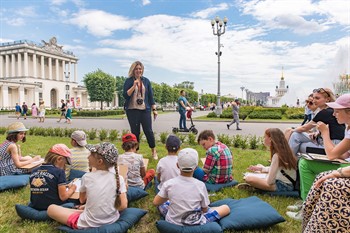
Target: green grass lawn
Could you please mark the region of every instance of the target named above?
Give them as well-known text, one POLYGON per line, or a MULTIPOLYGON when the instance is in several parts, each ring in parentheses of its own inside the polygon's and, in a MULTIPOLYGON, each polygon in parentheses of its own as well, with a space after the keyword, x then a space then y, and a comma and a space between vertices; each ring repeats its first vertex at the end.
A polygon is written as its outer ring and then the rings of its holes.
MULTIPOLYGON (((54 222, 41 222, 23 221, 17 215, 14 208, 15 204, 27 204, 29 200, 30 194, 29 186, 16 190, 0 192, 0 232, 19 232, 23 233, 26 232, 30 233, 35 232, 60 232, 54 228, 59 225, 54 222)), ((294 232, 301 232, 301 223, 288 218, 285 214, 287 206, 295 203, 298 199, 282 197, 271 197, 266 195, 262 195, 234 188, 226 188, 210 197, 211 202, 226 198, 233 198, 237 199, 252 196, 257 196, 272 205, 287 221, 266 229, 260 229, 244 232, 281 232, 285 233, 294 232)), ((242 175, 246 170, 249 165, 260 163, 268 166, 269 152, 265 150, 244 150, 231 147, 234 158, 234 179, 243 182, 242 175)), ((160 218, 156 208, 151 204, 155 194, 153 187, 148 190, 148 196, 136 202, 131 203, 130 207, 135 207, 148 210, 148 214, 143 217, 140 222, 128 231, 131 233, 146 233, 157 232, 155 224, 156 220, 160 218)), ((54 144, 59 143, 65 143, 68 147, 71 139, 67 138, 53 137, 27 136, 27 142, 21 145, 23 155, 29 154, 38 154, 44 157, 49 148, 54 144)), ((140 153, 150 160, 148 168, 156 168, 157 161, 151 160, 151 154, 146 142, 141 142, 140 153)), ((165 146, 160 142, 157 143, 158 156, 163 157, 166 153, 165 146)), ((197 149, 201 157, 205 157, 205 150, 197 145, 191 147, 197 149)), ((116 143, 120 152, 122 152, 120 140, 116 143)), ((2 142, 6 137, 1 134, 0 139, 2 142)), ((187 144, 183 144, 181 148, 189 147, 187 144)), ((89 141, 89 143, 98 143, 97 139, 96 141, 89 141)))

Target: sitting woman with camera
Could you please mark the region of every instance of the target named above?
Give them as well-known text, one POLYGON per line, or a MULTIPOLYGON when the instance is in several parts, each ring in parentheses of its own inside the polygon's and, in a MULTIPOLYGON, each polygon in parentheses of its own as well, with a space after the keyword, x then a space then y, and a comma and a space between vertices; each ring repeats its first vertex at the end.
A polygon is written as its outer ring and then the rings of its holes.
POLYGON ((151 83, 147 78, 143 76, 144 66, 140 61, 135 61, 131 66, 128 75, 130 77, 126 79, 124 83, 123 94, 125 101, 124 107, 131 130, 131 131, 137 138, 138 142, 140 142, 139 136, 140 134, 140 126, 142 125, 143 130, 145 135, 147 139, 148 144, 151 149, 152 155, 154 159, 158 159, 157 153, 155 147, 155 139, 154 134, 152 128, 152 120, 151 111, 153 114, 155 120, 158 114, 157 114, 151 83))

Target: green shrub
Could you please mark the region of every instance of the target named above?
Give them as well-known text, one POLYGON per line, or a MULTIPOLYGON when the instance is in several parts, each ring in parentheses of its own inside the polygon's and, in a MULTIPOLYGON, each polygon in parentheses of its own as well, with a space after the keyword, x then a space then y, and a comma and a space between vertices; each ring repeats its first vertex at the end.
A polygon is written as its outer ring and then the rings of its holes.
POLYGON ((114 129, 113 129, 111 130, 110 131, 109 136, 109 140, 112 141, 112 142, 117 140, 118 138, 119 133, 118 130, 114 129))
POLYGON ((123 129, 122 132, 121 137, 126 134, 131 133, 130 130, 126 129, 123 129))
POLYGON ((46 135, 49 136, 55 136, 55 133, 53 128, 52 127, 48 127, 46 130, 46 135))
POLYGON ((257 149, 259 145, 259 140, 257 136, 255 135, 251 136, 249 138, 249 148, 252 149, 257 149))
POLYGON ((87 132, 88 137, 91 141, 92 140, 96 139, 97 135, 97 130, 93 128, 88 131, 87 132))
POLYGON ((196 145, 197 144, 196 139, 196 135, 192 133, 189 133, 188 136, 188 143, 191 145, 196 145))
POLYGON ((238 134, 236 136, 235 134, 232 138, 232 144, 235 148, 239 148, 241 144, 242 136, 238 134))
POLYGON ((5 134, 7 132, 7 128, 5 127, 0 127, 0 134, 5 134))
POLYGON ((231 145, 231 141, 229 135, 225 134, 218 134, 217 136, 217 140, 221 142, 227 146, 230 146, 231 145))
POLYGON ((243 149, 247 149, 248 147, 248 137, 246 136, 242 136, 240 142, 240 147, 243 149))
POLYGON ((161 132, 160 135, 160 140, 162 144, 165 144, 168 136, 168 132, 161 132))
POLYGON ((58 128, 54 128, 54 134, 59 137, 63 137, 64 135, 64 130, 62 128, 56 127, 58 128))
POLYGON ((181 143, 185 143, 186 141, 186 135, 178 133, 175 135, 177 135, 181 142, 181 143))
POLYGON ((254 111, 252 112, 247 116, 251 119, 282 119, 282 115, 280 111, 267 111, 263 110, 265 111, 254 111))
POLYGON ((212 112, 211 112, 206 116, 209 118, 216 118, 217 117, 216 113, 212 112))
POLYGON ((114 115, 123 115, 125 113, 124 110, 93 110, 89 111, 78 111, 76 112, 76 116, 91 117, 111 116, 114 115))
POLYGON ((100 129, 102 130, 99 130, 99 137, 100 141, 103 141, 108 138, 108 130, 104 129, 100 129))

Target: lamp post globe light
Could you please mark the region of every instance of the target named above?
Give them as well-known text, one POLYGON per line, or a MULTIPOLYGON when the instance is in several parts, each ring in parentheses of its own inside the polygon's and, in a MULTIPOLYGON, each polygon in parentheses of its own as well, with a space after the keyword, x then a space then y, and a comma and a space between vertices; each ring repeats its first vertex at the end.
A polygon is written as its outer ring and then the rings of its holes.
POLYGON ((220 99, 220 57, 222 53, 220 50, 221 45, 220 42, 220 36, 224 34, 225 32, 226 25, 228 21, 227 17, 223 17, 225 18, 222 20, 217 16, 216 15, 215 19, 211 20, 211 23, 213 31, 213 35, 217 36, 218 38, 218 50, 215 54, 217 55, 218 59, 218 86, 217 99, 216 114, 219 115, 222 113, 222 109, 220 99))
POLYGON ((242 92, 242 102, 244 99, 243 93, 245 89, 245 88, 246 87, 242 86, 240 88, 242 92))

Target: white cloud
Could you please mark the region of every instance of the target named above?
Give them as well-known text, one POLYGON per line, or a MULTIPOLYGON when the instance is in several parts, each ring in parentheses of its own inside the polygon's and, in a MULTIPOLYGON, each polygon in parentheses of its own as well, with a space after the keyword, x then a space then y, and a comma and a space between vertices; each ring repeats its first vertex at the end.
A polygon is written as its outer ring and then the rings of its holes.
POLYGON ((81 28, 86 28, 89 33, 95 36, 99 36, 104 37, 112 35, 113 31, 118 30, 124 30, 128 29, 134 25, 135 21, 122 16, 116 15, 111 14, 100 10, 82 10, 77 13, 72 15, 72 18, 66 21, 71 24, 76 25, 81 28))
POLYGON ((216 13, 221 11, 226 10, 229 8, 229 4, 225 3, 220 3, 222 4, 219 4, 214 7, 209 8, 192 13, 191 16, 194 17, 199 18, 206 19, 211 16, 215 15, 216 13))
POLYGON ((296 1, 292 0, 264 0, 260 1, 248 1, 250 2, 241 1, 238 5, 241 9, 243 14, 252 15, 264 25, 273 29, 280 28, 285 29, 289 29, 295 33, 305 35, 317 32, 321 32, 327 30, 329 21, 326 17, 325 11, 315 3, 310 0, 300 0, 296 1))
POLYGON ((19 8, 15 10, 16 14, 24 17, 33 17, 37 15, 36 10, 35 12, 35 7, 33 6, 27 6, 29 7, 19 8))
POLYGON ((143 6, 151 4, 151 1, 149 0, 142 0, 142 5, 145 5, 143 6))
POLYGON ((21 26, 25 25, 25 20, 22 18, 13 18, 9 19, 5 19, 5 20, 7 23, 8 24, 12 26, 21 26))
POLYGON ((51 4, 54 5, 61 5, 67 2, 67 0, 51 0, 51 4))

